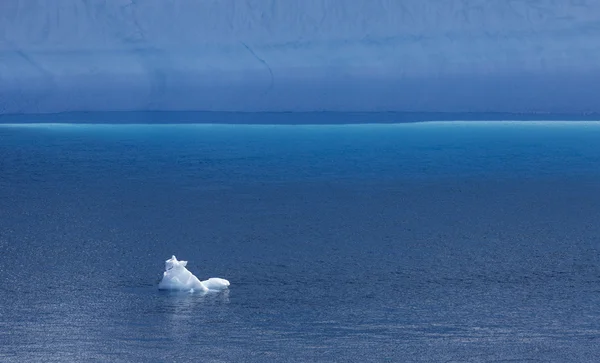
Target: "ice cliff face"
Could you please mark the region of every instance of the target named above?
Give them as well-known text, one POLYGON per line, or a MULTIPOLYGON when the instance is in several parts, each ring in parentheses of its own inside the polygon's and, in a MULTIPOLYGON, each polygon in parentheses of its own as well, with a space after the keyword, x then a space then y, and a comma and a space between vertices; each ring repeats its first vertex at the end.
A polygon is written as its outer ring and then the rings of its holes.
POLYGON ((224 0, 13 0, 0 2, 0 113, 53 112, 80 110, 231 110, 235 111, 290 110, 523 111, 573 112, 600 111, 595 95, 600 93, 600 2, 591 0, 224 0))

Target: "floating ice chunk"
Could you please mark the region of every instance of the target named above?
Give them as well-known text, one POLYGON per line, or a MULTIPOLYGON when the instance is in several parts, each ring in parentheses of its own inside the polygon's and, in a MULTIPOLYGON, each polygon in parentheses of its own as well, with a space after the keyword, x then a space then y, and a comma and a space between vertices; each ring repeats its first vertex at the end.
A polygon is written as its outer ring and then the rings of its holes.
POLYGON ((187 261, 178 261, 174 255, 170 259, 165 261, 165 271, 162 279, 158 286, 159 290, 184 290, 204 292, 213 291, 217 291, 227 289, 230 284, 229 281, 221 278, 211 278, 202 282, 186 268, 187 261))
POLYGON ((209 278, 208 280, 202 281, 203 285, 210 290, 222 290, 227 288, 230 284, 228 280, 220 278, 209 278))

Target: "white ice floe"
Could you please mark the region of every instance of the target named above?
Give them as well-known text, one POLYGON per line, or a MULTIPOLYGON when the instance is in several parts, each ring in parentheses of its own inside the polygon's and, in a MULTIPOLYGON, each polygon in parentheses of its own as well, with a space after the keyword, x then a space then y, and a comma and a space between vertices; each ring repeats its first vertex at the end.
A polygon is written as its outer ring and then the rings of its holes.
POLYGON ((186 268, 187 261, 178 261, 174 254, 170 259, 165 261, 165 271, 162 279, 158 286, 159 290, 172 290, 195 291, 204 292, 226 290, 230 284, 229 281, 221 278, 210 278, 202 282, 186 268))

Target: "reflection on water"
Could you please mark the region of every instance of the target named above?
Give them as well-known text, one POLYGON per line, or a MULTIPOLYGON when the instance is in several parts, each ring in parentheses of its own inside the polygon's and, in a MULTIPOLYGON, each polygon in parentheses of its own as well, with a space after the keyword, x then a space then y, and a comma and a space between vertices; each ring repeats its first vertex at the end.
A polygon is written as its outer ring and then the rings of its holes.
POLYGON ((209 329, 213 326, 225 323, 226 321, 227 310, 223 305, 229 304, 229 292, 228 290, 216 293, 167 292, 161 291, 158 293, 160 297, 156 302, 156 307, 166 319, 165 324, 165 332, 173 341, 182 342, 190 342, 199 336, 198 329, 209 329))

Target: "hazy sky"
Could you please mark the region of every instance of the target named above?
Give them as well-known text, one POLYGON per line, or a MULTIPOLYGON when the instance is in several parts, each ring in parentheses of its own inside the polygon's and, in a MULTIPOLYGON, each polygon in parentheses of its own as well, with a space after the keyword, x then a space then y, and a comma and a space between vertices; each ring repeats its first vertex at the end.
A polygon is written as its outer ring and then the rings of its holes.
POLYGON ((600 1, 591 0, 406 0, 193 0, 110 0, 65 1, 43 0, 13 0, 0 2, 0 113, 77 111, 82 110, 169 110, 296 111, 330 110, 349 111, 413 111, 600 112, 597 96, 600 92, 600 1))

